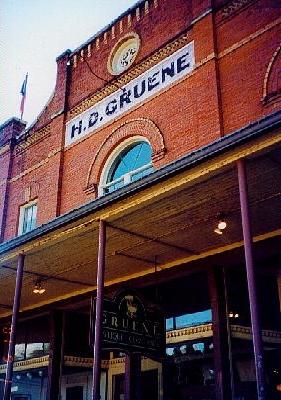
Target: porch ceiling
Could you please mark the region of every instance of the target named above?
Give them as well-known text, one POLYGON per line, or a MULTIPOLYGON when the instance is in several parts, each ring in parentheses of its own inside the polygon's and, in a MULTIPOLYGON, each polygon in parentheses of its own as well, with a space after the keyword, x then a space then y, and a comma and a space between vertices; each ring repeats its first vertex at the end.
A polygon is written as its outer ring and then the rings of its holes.
MULTIPOLYGON (((231 164, 204 175, 193 181, 186 180, 182 185, 174 185, 174 189, 161 191, 161 195, 147 196, 147 200, 138 203, 137 196, 133 206, 116 213, 108 213, 107 222, 106 273, 106 286, 125 280, 170 268, 242 246, 242 236, 237 175, 235 164, 231 164), (213 232, 221 212, 227 221, 227 227, 222 236, 213 232)), ((76 223, 72 223, 30 243, 25 250, 26 256, 21 305, 21 309, 28 309, 95 289, 98 242, 98 220, 102 214, 94 213, 76 223), (44 275, 42 282, 47 291, 42 295, 33 294, 32 290, 36 276, 31 273, 44 275)), ((256 242, 267 238, 281 235, 281 151, 278 147, 271 149, 251 159, 248 164, 248 178, 253 227, 253 235, 256 242)), ((0 316, 11 313, 4 305, 11 306, 13 301, 16 264, 18 251, 4 255, 1 262, 0 275, 0 316)), ((166 179, 161 185, 164 187, 169 183, 166 179)))

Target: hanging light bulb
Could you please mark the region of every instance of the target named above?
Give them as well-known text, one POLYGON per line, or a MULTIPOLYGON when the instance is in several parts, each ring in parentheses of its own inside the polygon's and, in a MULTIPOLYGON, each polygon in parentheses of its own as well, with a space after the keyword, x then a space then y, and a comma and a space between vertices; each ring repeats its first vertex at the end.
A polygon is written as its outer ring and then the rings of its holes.
POLYGON ((227 226, 227 223, 222 213, 221 213, 216 217, 218 217, 218 221, 217 224, 214 229, 214 233, 219 234, 217 235, 222 235, 223 233, 223 232, 227 226))
POLYGON ((42 294, 47 290, 43 287, 42 286, 42 285, 40 281, 36 281, 33 289, 33 293, 38 294, 42 294))
POLYGON ((39 292, 37 293, 42 294, 47 290, 45 288, 41 287, 40 289, 39 287, 39 292))
POLYGON ((218 226, 217 224, 218 229, 223 230, 226 228, 227 224, 225 220, 221 219, 220 221, 219 219, 218 226))
POLYGON ((39 293, 39 289, 37 284, 36 283, 33 289, 33 293, 38 294, 39 293))

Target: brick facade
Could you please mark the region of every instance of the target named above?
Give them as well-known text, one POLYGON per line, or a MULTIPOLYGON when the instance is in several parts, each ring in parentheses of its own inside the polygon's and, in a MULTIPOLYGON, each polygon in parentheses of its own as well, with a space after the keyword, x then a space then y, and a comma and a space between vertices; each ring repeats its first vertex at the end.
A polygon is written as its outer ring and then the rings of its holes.
POLYGON ((1 198, 0 221, 2 241, 16 237, 20 206, 33 199, 38 198, 38 226, 97 197, 96 189, 103 166, 113 149, 123 140, 132 135, 143 135, 151 143, 155 169, 165 165, 182 156, 269 114, 280 108, 281 102, 280 90, 281 86, 280 70, 281 8, 275 7, 272 1, 264 0, 217 1, 197 0, 149 0, 140 3, 74 52, 67 51, 57 59, 57 79, 55 89, 51 99, 34 124, 24 132, 24 124, 14 118, 0 127, 0 194, 1 198), (111 93, 124 84, 190 41, 194 41, 196 67, 191 73, 163 92, 134 107, 103 127, 64 148, 65 123, 111 93), (140 51, 132 67, 120 76, 114 77, 107 71, 107 59, 113 47, 121 37, 130 32, 135 32, 139 35, 141 43, 140 51))

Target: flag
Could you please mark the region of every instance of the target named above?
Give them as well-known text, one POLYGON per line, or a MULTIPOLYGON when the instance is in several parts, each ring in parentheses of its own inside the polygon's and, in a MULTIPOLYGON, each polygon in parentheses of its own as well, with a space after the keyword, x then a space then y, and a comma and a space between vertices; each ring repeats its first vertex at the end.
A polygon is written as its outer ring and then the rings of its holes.
POLYGON ((20 93, 22 96, 20 107, 21 118, 22 120, 23 115, 25 102, 26 94, 27 82, 28 74, 26 74, 26 76, 22 84, 22 86, 20 92, 20 93))

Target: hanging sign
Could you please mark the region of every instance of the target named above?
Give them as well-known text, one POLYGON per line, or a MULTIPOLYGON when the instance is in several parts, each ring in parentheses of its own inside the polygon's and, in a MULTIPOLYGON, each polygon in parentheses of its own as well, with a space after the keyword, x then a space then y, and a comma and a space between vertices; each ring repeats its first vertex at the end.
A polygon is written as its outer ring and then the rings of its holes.
MULTIPOLYGON (((108 299, 104 299, 103 307, 102 328, 102 349, 113 350, 119 350, 123 352, 139 352, 148 356, 160 357, 164 355, 165 347, 165 329, 164 318, 158 312, 145 308, 144 304, 135 293, 126 291, 120 294, 112 300, 108 299)), ((94 338, 94 323, 95 317, 93 312, 91 327, 91 343, 93 346, 94 338)), ((95 310, 95 300, 92 308, 95 310)))
POLYGON ((108 123, 138 104, 143 102, 174 83, 188 74, 193 70, 195 65, 194 52, 194 43, 191 42, 171 55, 160 62, 109 96, 103 99, 87 110, 66 123, 65 147, 88 134, 108 123))

